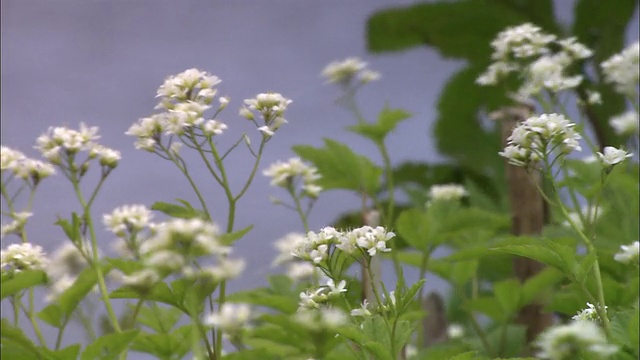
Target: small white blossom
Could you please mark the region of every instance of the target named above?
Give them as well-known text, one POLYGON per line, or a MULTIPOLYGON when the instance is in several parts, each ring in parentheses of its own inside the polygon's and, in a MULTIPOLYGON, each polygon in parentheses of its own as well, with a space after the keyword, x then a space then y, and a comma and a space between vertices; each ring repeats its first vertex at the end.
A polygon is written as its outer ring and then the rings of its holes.
POLYGON ((585 206, 580 209, 581 214, 577 212, 573 211, 568 213, 569 220, 563 221, 563 225, 567 227, 571 227, 570 222, 576 225, 580 230, 584 229, 584 225, 581 219, 583 218, 590 224, 594 223, 601 217, 603 213, 603 209, 600 207, 589 206, 585 206))
POLYGON ((28 243, 10 244, 6 249, 1 251, 0 260, 0 267, 3 274, 7 273, 11 274, 27 270, 43 270, 47 264, 48 261, 43 251, 42 247, 28 243))
POLYGON ((351 310, 350 315, 353 316, 358 316, 365 317, 373 315, 369 309, 369 304, 368 300, 365 299, 361 305, 360 308, 358 308, 351 310))
POLYGON ((340 61, 336 61, 332 62, 325 67, 322 72, 322 76, 326 78, 328 83, 339 83, 348 84, 360 72, 366 69, 367 63, 355 57, 351 57, 340 61))
POLYGON ((151 211, 144 205, 125 205, 115 209, 112 213, 103 216, 103 222, 110 231, 119 236, 123 236, 127 232, 131 233, 140 231, 141 230, 148 226, 149 222, 152 217, 151 211))
POLYGON ((449 325, 447 329, 447 333, 450 339, 456 339, 461 338, 464 336, 465 332, 464 327, 459 324, 453 323, 449 325))
POLYGON ((598 105, 602 104, 602 100, 600 92, 587 90, 587 103, 591 105, 598 105))
POLYGON ((640 255, 640 241, 636 241, 628 245, 624 245, 620 246, 621 251, 614 255, 614 260, 625 264, 634 263, 638 264, 638 259, 640 255))
POLYGON ((640 52, 640 44, 635 42, 620 53, 614 55, 602 63, 601 65, 606 81, 613 84, 616 90, 620 93, 630 97, 635 98, 637 93, 638 84, 640 76, 639 64, 640 52))
POLYGON ((69 242, 66 242, 61 246, 51 255, 51 259, 46 268, 47 273, 51 278, 60 279, 66 277, 76 278, 87 266, 87 262, 84 256, 76 246, 69 242))
POLYGON ((468 195, 467 191, 463 186, 456 184, 444 184, 442 185, 434 185, 430 187, 429 192, 429 198, 434 201, 456 201, 468 195))
POLYGON ((31 212, 14 212, 9 215, 13 218, 12 222, 2 226, 0 230, 0 238, 10 234, 19 234, 25 226, 27 219, 33 215, 31 212))
POLYGON ((615 148, 615 147, 608 146, 604 148, 603 153, 597 153, 602 163, 606 166, 613 166, 622 162, 627 158, 631 157, 633 154, 628 153, 624 150, 615 148))
POLYGON ((515 27, 510 27, 498 34, 496 38, 491 44, 494 50, 492 57, 495 60, 506 60, 511 57, 518 58, 527 58, 548 53, 547 45, 556 39, 554 35, 542 33, 542 29, 530 23, 526 23, 515 27))
POLYGON ((98 157, 101 165, 110 167, 115 168, 121 158, 121 154, 119 151, 97 144, 93 144, 90 146, 89 155, 92 158, 98 157))
POLYGON ((203 325, 210 327, 214 327, 228 335, 235 335, 248 325, 251 318, 251 308, 249 305, 240 303, 224 303, 217 312, 207 315, 202 321, 203 325))
POLYGON ((334 308, 321 307, 323 308, 300 311, 296 313, 295 318, 297 322, 305 326, 307 329, 316 331, 325 330, 332 330, 347 323, 348 319, 346 315, 341 309, 334 308))
POLYGON ((336 287, 334 280, 333 279, 329 279, 326 284, 329 290, 329 296, 335 296, 347 291, 346 286, 346 281, 342 279, 336 287))
POLYGON ((233 279, 238 277, 246 267, 245 261, 241 259, 237 259, 219 258, 217 266, 212 266, 204 267, 202 271, 201 275, 209 276, 217 281, 221 281, 233 279))
POLYGON ((76 278, 68 275, 64 275, 64 276, 56 280, 50 285, 48 294, 46 295, 45 300, 48 303, 54 302, 58 299, 61 294, 74 284, 76 278))
POLYGON ((244 106, 240 111, 240 115, 250 120, 254 121, 253 111, 259 112, 264 122, 264 126, 259 126, 258 130, 262 132, 267 137, 271 137, 281 126, 287 122, 283 116, 288 106, 293 101, 282 96, 281 94, 269 92, 259 94, 254 98, 244 100, 244 106))
POLYGON ((159 275, 154 269, 146 268, 139 271, 129 275, 122 276, 121 280, 123 285, 133 288, 140 291, 145 291, 149 289, 155 285, 160 279, 159 275))
POLYGON ((298 158, 292 158, 285 162, 279 161, 271 165, 267 169, 263 171, 263 174, 271 178, 271 185, 287 188, 293 183, 296 178, 300 178, 302 181, 302 186, 303 194, 316 199, 322 189, 316 182, 321 177, 318 173, 315 167, 307 165, 298 158))
POLYGON ((298 233, 289 233, 282 238, 275 242, 274 246, 279 252, 279 254, 275 260, 273 261, 273 265, 280 265, 284 263, 290 262, 296 259, 293 255, 293 252, 303 244, 306 240, 304 234, 298 233))
POLYGON ((294 262, 289 265, 286 274, 288 277, 294 281, 300 281, 320 276, 321 272, 317 267, 310 263, 306 262, 294 262))
MULTIPOLYGON (((573 320, 594 321, 599 321, 599 319, 596 308, 593 304, 587 302, 587 308, 584 309, 580 311, 576 315, 572 317, 573 320)), ((605 312, 608 307, 605 306, 605 312)))
POLYGON ((207 136, 210 136, 219 135, 223 133, 223 131, 227 129, 227 125, 219 121, 215 120, 207 120, 203 125, 202 129, 203 133, 207 136))
POLYGON ((633 111, 629 111, 624 113, 617 116, 612 117, 609 121, 609 123, 614 130, 617 135, 624 136, 630 136, 634 134, 638 134, 640 126, 640 122, 638 112, 633 111))
POLYGON ((541 350, 538 356, 543 359, 560 360, 569 360, 579 358, 581 354, 588 354, 599 357, 606 357, 616 352, 618 347, 608 343, 605 334, 594 322, 577 320, 565 325, 556 326, 548 329, 538 337, 537 344, 541 350))
POLYGON ((578 42, 576 37, 572 37, 556 41, 568 55, 575 59, 585 59, 590 57, 593 55, 593 51, 585 46, 585 45, 578 42))

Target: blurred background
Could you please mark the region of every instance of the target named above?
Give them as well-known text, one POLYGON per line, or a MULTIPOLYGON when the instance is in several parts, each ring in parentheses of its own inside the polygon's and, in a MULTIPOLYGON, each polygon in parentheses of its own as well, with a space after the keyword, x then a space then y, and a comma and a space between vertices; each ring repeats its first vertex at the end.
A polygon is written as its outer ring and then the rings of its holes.
MULTIPOLYGON (((259 172, 274 162, 295 156, 290 147, 297 144, 320 146, 325 136, 348 144, 353 150, 380 161, 376 148, 343 128, 356 122, 349 113, 335 104, 340 90, 319 76, 329 62, 356 55, 369 63, 371 69, 381 72, 383 78, 364 87, 357 97, 366 117, 371 121, 386 104, 406 110, 413 115, 388 138, 391 159, 394 164, 410 160, 434 163, 448 160, 437 152, 432 135, 437 96, 448 78, 465 63, 460 60, 445 59, 433 48, 419 47, 400 52, 374 55, 367 52, 366 21, 377 10, 416 3, 404 0, 252 1, 175 1, 161 0, 79 1, 10 0, 1 2, 1 143, 33 157, 40 157, 33 148, 36 138, 50 126, 66 125, 76 129, 80 121, 100 128, 101 144, 121 150, 123 158, 94 204, 95 216, 111 212, 116 206, 140 203, 148 206, 157 201, 173 202, 178 197, 197 203, 185 179, 172 165, 154 155, 134 149, 134 138, 123 134, 137 119, 153 114, 156 90, 166 77, 196 66, 221 78, 218 95, 230 96, 231 103, 219 117, 229 128, 220 140, 221 146, 232 144, 245 132, 258 144, 260 137, 254 126, 236 113, 244 100, 266 91, 276 91, 293 100, 285 116, 289 120, 269 143, 259 172)), ((229 284, 231 291, 263 285, 276 253, 272 243, 289 232, 304 230, 294 212, 270 203, 270 195, 286 199, 285 191, 269 186, 269 179, 260 174, 239 204, 237 230, 254 223, 254 229, 236 245, 234 252, 249 264, 241 278, 229 284)), ((64 241, 62 229, 53 225, 58 215, 65 217, 80 209, 69 183, 60 175, 47 179, 38 190, 28 228, 29 239, 51 253, 64 241)), ((359 208, 359 199, 344 191, 323 192, 310 216, 310 227, 317 230, 331 223, 340 213, 359 208)), ((209 200, 215 217, 224 222, 226 209, 222 192, 210 181, 204 169, 193 168, 193 174, 209 200)), ((231 182, 239 185, 247 177, 252 158, 241 146, 229 161, 231 182)), ((571 23, 573 0, 555 1, 556 16, 565 24, 571 23)), ((113 237, 100 226, 101 250, 110 254, 113 237)), ((443 290, 444 282, 429 278, 426 290, 443 290)), ((637 13, 628 31, 629 42, 637 38, 637 13)), ((417 281, 415 273, 408 273, 409 282, 417 281)), ((2 248, 16 239, 4 238, 2 248)))

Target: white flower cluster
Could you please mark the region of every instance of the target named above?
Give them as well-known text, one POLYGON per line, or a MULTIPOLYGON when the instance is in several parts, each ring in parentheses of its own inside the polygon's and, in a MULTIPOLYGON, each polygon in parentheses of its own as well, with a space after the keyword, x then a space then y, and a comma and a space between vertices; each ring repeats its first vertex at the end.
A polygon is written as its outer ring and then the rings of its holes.
MULTIPOLYGON (((594 321, 598 321, 600 320, 598 316, 597 311, 594 305, 590 303, 587 302, 587 308, 584 309, 580 311, 576 315, 572 317, 573 320, 594 321)), ((605 311, 609 308, 605 306, 605 311)))
POLYGON ((320 304, 325 303, 331 299, 340 296, 340 294, 347 291, 345 279, 341 281, 336 285, 333 279, 328 279, 325 286, 322 286, 315 290, 303 292, 300 293, 299 311, 311 309, 316 309, 320 307, 320 304))
MULTIPOLYGON (((157 97, 161 99, 156 108, 164 111, 139 120, 129 128, 126 134, 137 137, 135 145, 137 149, 141 149, 153 152, 159 144, 162 135, 184 135, 188 130, 199 131, 198 135, 209 137, 223 133, 228 126, 217 119, 205 119, 204 113, 211 108, 213 100, 217 93, 216 86, 221 82, 218 77, 197 69, 193 68, 167 78, 157 91, 157 97)), ((216 114, 226 107, 230 101, 222 96, 219 100, 220 105, 216 114)))
POLYGON ((351 316, 360 317, 369 317, 375 313, 379 313, 386 312, 393 310, 396 306, 396 301, 395 292, 391 291, 389 294, 388 299, 383 295, 382 303, 377 305, 372 305, 366 298, 362 303, 359 308, 352 309, 350 313, 351 316))
POLYGON ((621 250, 614 255, 614 260, 626 264, 635 263, 637 266, 640 255, 640 241, 636 241, 628 245, 624 245, 620 246, 621 250))
POLYGON ((430 187, 429 192, 429 198, 433 201, 456 201, 468 195, 467 191, 463 186, 456 184, 443 184, 441 185, 434 185, 430 187))
POLYGON ((41 246, 31 244, 31 243, 10 244, 5 250, 0 251, 0 267, 3 275, 8 274, 10 275, 16 273, 27 270, 43 270, 47 264, 48 260, 45 255, 41 246))
POLYGON ((589 321, 576 320, 564 325, 556 326, 549 329, 542 333, 538 339, 537 344, 541 350, 538 356, 543 359, 560 360, 568 360, 580 358, 582 355, 589 354, 598 358, 605 358, 617 352, 617 346, 608 343, 605 335, 596 323, 589 321))
POLYGON ((164 276, 178 271, 188 277, 195 277, 208 278, 216 281, 220 281, 235 278, 244 270, 245 264, 242 259, 230 259, 226 256, 231 252, 231 248, 222 244, 219 239, 219 230, 215 224, 198 219, 173 219, 154 227, 155 234, 144 241, 140 247, 140 254, 146 267, 139 272, 123 277, 123 283, 136 288, 145 289, 164 276), (191 262, 201 256, 214 256, 217 264, 209 266, 194 267, 191 262))
POLYGON ((322 308, 297 312, 295 316, 295 320, 309 330, 314 331, 333 330, 339 327, 339 326, 347 324, 348 318, 346 314, 341 310, 337 308, 322 307, 322 308))
POLYGON ((269 166, 263 173, 266 176, 271 178, 271 185, 286 188, 293 185, 296 178, 301 178, 302 182, 302 190, 303 194, 312 198, 317 198, 322 190, 322 188, 316 184, 317 180, 321 177, 318 173, 317 168, 307 165, 298 158, 292 158, 285 162, 279 161, 269 166))
POLYGON ((28 218, 32 216, 33 214, 29 212, 11 212, 10 217, 14 220, 7 224, 3 225, 0 229, 0 238, 10 234, 20 234, 24 228, 28 218))
POLYGON ((589 224, 594 224, 602 215, 604 211, 601 207, 589 206, 585 206, 580 209, 580 212, 574 211, 568 213, 569 219, 563 221, 563 225, 567 227, 571 227, 571 223, 578 227, 578 229, 583 230, 585 226, 582 220, 583 218, 589 224))
POLYGON ((306 241, 304 234, 298 233, 289 233, 282 238, 275 242, 274 247, 280 252, 273 262, 273 266, 276 266, 286 264, 287 268, 286 275, 294 281, 301 281, 315 278, 319 278, 322 274, 321 270, 311 263, 299 259, 292 255, 293 251, 301 244, 306 241))
POLYGON ((504 150, 498 154, 508 159, 510 164, 526 167, 550 156, 552 152, 556 151, 561 155, 566 155, 575 150, 580 151, 579 141, 581 137, 574 129, 575 124, 571 122, 562 115, 553 113, 530 117, 516 127, 508 138, 508 143, 504 150))
POLYGON ((636 134, 638 134, 640 126, 640 121, 638 112, 634 111, 628 111, 624 113, 613 117, 609 121, 610 126, 611 126, 616 134, 622 136, 630 136, 636 134))
POLYGON ((537 94, 544 90, 556 92, 577 87, 582 81, 582 75, 567 76, 566 71, 574 62, 592 56, 593 52, 574 38, 570 38, 558 40, 555 35, 544 33, 541 28, 528 23, 508 28, 497 35, 491 44, 494 50, 492 57, 494 61, 484 73, 476 80, 479 85, 494 85, 498 83, 511 73, 519 73, 524 74, 523 84, 517 92, 517 96, 521 98, 527 98, 537 94), (554 53, 551 49, 551 44, 561 49, 554 53))
POLYGON ((46 178, 54 173, 54 168, 50 164, 40 161, 28 158, 22 152, 3 146, 0 149, 0 171, 4 174, 6 170, 12 172, 13 176, 25 180, 30 180, 37 185, 40 180, 46 178))
POLYGON ((125 236, 126 233, 136 233, 147 227, 152 216, 151 212, 145 205, 125 205, 115 209, 111 214, 107 214, 103 216, 103 222, 108 229, 119 237, 125 236))
POLYGON ((210 327, 215 327, 226 335, 232 337, 240 333, 242 329, 246 328, 251 319, 251 308, 249 305, 241 303, 223 303, 218 312, 212 313, 204 317, 202 321, 203 325, 210 327))
POLYGON ((85 258, 79 249, 70 242, 66 242, 51 255, 51 260, 47 265, 46 270, 51 282, 50 288, 45 300, 49 302, 55 301, 58 297, 74 283, 81 271, 85 269, 88 264, 85 258))
POLYGON ((632 98, 637 98, 638 84, 640 77, 639 61, 640 55, 640 42, 635 42, 626 48, 620 53, 614 55, 602 63, 601 66, 606 81, 613 84, 616 90, 620 93, 632 98))
POLYGON ((270 92, 268 93, 260 93, 254 98, 244 100, 244 106, 240 109, 239 114, 249 120, 254 122, 260 132, 262 132, 263 136, 268 138, 274 135, 277 130, 288 121, 284 117, 284 113, 292 100, 288 99, 277 93, 270 92), (254 115, 254 111, 259 113, 262 118, 264 125, 260 126, 256 121, 254 115))
POLYGON ((396 235, 392 232, 387 232, 383 227, 379 226, 374 228, 370 226, 364 226, 347 232, 339 231, 332 227, 325 227, 318 233, 310 231, 303 242, 298 243, 296 248, 291 253, 296 257, 317 264, 321 263, 327 259, 331 248, 334 247, 350 255, 354 254, 358 250, 369 256, 374 256, 379 252, 387 252, 392 250, 386 247, 387 242, 396 235))
POLYGON ((351 85, 354 79, 357 79, 360 84, 365 84, 372 81, 378 80, 380 77, 380 73, 367 69, 367 63, 356 57, 350 57, 340 61, 336 61, 332 62, 325 67, 322 72, 322 76, 326 78, 328 83, 336 83, 345 86, 351 85))
POLYGON ((47 132, 37 138, 35 148, 39 150, 43 156, 53 164, 58 165, 63 165, 63 160, 72 161, 74 155, 81 151, 87 151, 90 159, 98 158, 101 165, 110 168, 115 168, 122 156, 119 151, 98 144, 94 141, 100 138, 98 134, 98 127, 89 127, 81 122, 79 130, 76 130, 65 127, 50 127, 47 132))

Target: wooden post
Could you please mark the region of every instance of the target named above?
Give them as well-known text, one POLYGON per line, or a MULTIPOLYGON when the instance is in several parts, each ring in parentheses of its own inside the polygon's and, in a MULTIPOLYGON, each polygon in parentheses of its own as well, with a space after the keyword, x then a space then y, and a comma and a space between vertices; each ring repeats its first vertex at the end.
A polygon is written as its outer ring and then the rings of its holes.
MULTIPOLYGON (((533 182, 537 182, 538 186, 542 186, 540 174, 533 171, 528 171, 524 168, 511 165, 505 159, 505 166, 508 188, 508 194, 512 219, 511 233, 515 235, 539 235, 542 231, 543 227, 547 220, 547 205, 542 196, 533 182)), ((529 345, 545 329, 554 323, 552 314, 543 312, 544 305, 537 300, 521 309, 518 315, 517 322, 526 326, 526 340, 529 345)), ((525 103, 518 106, 508 107, 490 115, 496 120, 501 120, 503 145, 505 145, 514 128, 531 115, 534 107, 525 103)), ((515 275, 520 281, 524 282, 538 273, 544 268, 544 264, 527 258, 515 257, 512 262, 515 275)))

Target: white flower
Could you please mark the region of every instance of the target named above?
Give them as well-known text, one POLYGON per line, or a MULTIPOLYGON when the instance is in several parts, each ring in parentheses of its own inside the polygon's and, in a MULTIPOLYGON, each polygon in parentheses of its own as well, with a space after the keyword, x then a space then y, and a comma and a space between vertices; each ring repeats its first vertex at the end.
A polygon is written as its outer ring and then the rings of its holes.
POLYGON ((336 286, 333 279, 329 279, 326 284, 326 285, 329 289, 329 296, 335 296, 347 291, 346 286, 346 282, 345 280, 341 280, 338 285, 339 286, 336 286))
POLYGON ((87 262, 84 256, 76 246, 69 242, 66 242, 56 250, 51 256, 51 260, 47 265, 46 270, 48 275, 53 278, 60 279, 65 277, 65 276, 74 278, 80 274, 87 266, 87 262))
POLYGON ((480 85, 494 85, 504 78, 510 73, 518 70, 518 66, 507 62, 498 61, 490 65, 487 70, 476 79, 476 83, 480 85))
POLYGON ((379 72, 366 69, 362 71, 361 72, 359 77, 361 82, 364 84, 374 81, 376 81, 380 79, 381 75, 379 72))
POLYGON ((289 265, 286 273, 288 277, 294 281, 299 281, 316 277, 320 276, 321 272, 317 267, 310 263, 306 262, 294 262, 289 265))
POLYGON ((10 147, 0 146, 0 171, 10 170, 14 171, 14 168, 20 160, 27 158, 22 152, 9 148, 10 147))
POLYGON ((149 222, 152 217, 151 211, 145 205, 125 205, 115 209, 112 213, 103 216, 103 222, 110 231, 119 236, 124 236, 125 232, 133 233, 141 230, 148 226, 149 222))
POLYGON ((585 46, 585 45, 578 42, 577 41, 576 37, 572 37, 556 41, 568 55, 575 59, 584 59, 592 56, 594 52, 585 46))
POLYGON ((434 185, 430 187, 429 192, 429 198, 434 201, 455 201, 459 200, 465 196, 467 196, 467 191, 463 186, 456 184, 444 184, 442 185, 434 185))
POLYGON ((360 72, 366 69, 367 64, 358 58, 356 57, 351 57, 340 61, 336 61, 332 62, 325 67, 322 72, 322 76, 326 78, 328 83, 342 83, 347 84, 360 72))
POLYGON ((43 251, 42 247, 28 243, 10 244, 6 249, 1 251, 0 260, 0 267, 3 274, 7 273, 11 274, 27 270, 43 270, 45 267, 48 261, 43 251))
MULTIPOLYGON (((573 320, 594 321, 598 321, 599 319, 596 308, 593 304, 587 302, 587 308, 584 309, 580 311, 576 315, 572 317, 573 320)), ((605 306, 605 312, 608 307, 605 306)))
POLYGON ((219 229, 215 224, 195 218, 196 219, 173 219, 167 222, 161 224, 156 227, 156 234, 142 244, 141 251, 144 254, 150 254, 155 251, 164 250, 172 250, 180 253, 186 256, 209 254, 227 254, 230 249, 219 242, 219 229))
POLYGON ((602 163, 606 166, 612 166, 618 164, 622 162, 627 158, 632 156, 632 154, 628 153, 624 150, 615 148, 615 147, 608 146, 604 148, 604 153, 597 153, 602 163))
POLYGON ((360 316, 365 317, 373 315, 369 309, 369 304, 368 300, 365 299, 361 305, 360 308, 358 308, 351 310, 350 315, 353 316, 360 316))
POLYGON ((224 303, 217 312, 208 315, 202 320, 203 325, 210 327, 214 327, 228 335, 234 335, 236 334, 246 327, 250 320, 251 316, 251 308, 248 304, 238 303, 224 303))
POLYGON ((459 324, 453 323, 452 323, 448 326, 447 331, 448 335, 450 339, 455 339, 463 337, 465 332, 463 326, 459 324))
POLYGON ((633 111, 629 111, 624 113, 617 116, 612 117, 609 121, 609 123, 614 130, 617 135, 624 136, 629 136, 638 133, 640 125, 639 124, 639 116, 637 112, 633 111))
POLYGON ((295 318, 297 322, 303 325, 308 329, 316 331, 323 330, 332 330, 347 323, 347 316, 342 310, 335 308, 322 307, 318 309, 303 310, 296 313, 295 318))
POLYGON ((89 152, 89 156, 92 158, 98 157, 101 165, 110 167, 115 168, 121 158, 121 154, 119 151, 97 144, 91 144, 89 152))
POLYGON ((587 90, 587 103, 591 105, 597 105, 602 104, 602 100, 600 92, 587 90))
POLYGON ((14 220, 10 223, 2 226, 0 230, 0 238, 10 234, 19 234, 25 226, 27 219, 33 215, 31 212, 15 212, 10 214, 13 219, 14 220))
POLYGON ((123 285, 133 288, 140 291, 144 291, 149 289, 155 285, 159 280, 160 282, 160 277, 157 272, 153 269, 149 268, 145 268, 137 272, 127 275, 122 276, 121 280, 123 285))
POLYGON ((215 120, 208 120, 203 124, 202 129, 203 133, 207 136, 210 136, 219 135, 223 133, 223 131, 227 129, 227 125, 219 121, 215 120))
POLYGON ((633 98, 637 96, 637 90, 640 72, 639 68, 640 48, 640 44, 635 42, 618 54, 614 55, 602 63, 601 65, 606 81, 613 84, 616 90, 620 93, 633 98))
POLYGON ((273 265, 278 265, 296 260, 292 253, 303 244, 306 240, 304 234, 298 233, 289 233, 282 238, 275 242, 274 246, 280 253, 277 257, 273 262, 273 265))
POLYGON ((293 183, 296 178, 300 178, 302 181, 302 186, 303 194, 315 199, 322 189, 322 188, 315 183, 321 177, 318 173, 315 167, 307 165, 298 158, 292 158, 285 162, 279 161, 271 165, 267 169, 263 171, 263 174, 271 178, 271 185, 287 188, 293 183))
POLYGON ((144 262, 146 266, 149 266, 155 269, 161 269, 171 271, 175 271, 181 269, 185 264, 185 259, 183 255, 174 251, 168 250, 158 250, 160 251, 153 252, 144 262))
POLYGON ((379 226, 375 228, 368 226, 364 226, 360 228, 352 230, 352 232, 356 237, 356 244, 367 251, 370 256, 375 256, 377 252, 388 252, 392 250, 386 247, 386 242, 395 237, 395 233, 386 231, 383 227, 379 226))
POLYGON ((633 262, 637 263, 640 255, 640 241, 636 241, 628 245, 624 245, 620 246, 622 250, 614 255, 614 260, 623 263, 628 264, 633 262))
POLYGON ((259 126, 258 130, 268 137, 272 136, 278 130, 280 126, 287 122, 283 116, 285 111, 292 100, 283 97, 281 94, 269 92, 259 94, 254 98, 244 100, 244 106, 240 111, 240 115, 250 120, 254 121, 253 111, 257 111, 262 117, 264 122, 264 126, 259 126))
POLYGON ((581 214, 577 212, 568 212, 569 220, 563 221, 563 225, 567 227, 571 227, 570 222, 576 225, 580 230, 584 229, 584 225, 581 219, 584 218, 588 224, 592 224, 596 222, 603 214, 603 210, 601 207, 589 206, 585 206, 580 209, 581 214))
POLYGON ((242 272, 246 266, 245 261, 241 259, 237 259, 219 258, 216 266, 205 267, 202 272, 202 275, 206 275, 210 276, 217 281, 221 281, 233 279, 238 277, 242 272))
POLYGON ((594 322, 577 320, 569 323, 569 324, 552 327, 541 334, 536 343, 542 351, 537 355, 544 359, 561 360, 569 360, 579 358, 581 354, 589 354, 598 358, 610 356, 617 351, 617 347, 608 343, 603 331, 594 322))
POLYGON ((45 302, 49 303, 53 302, 58 299, 61 294, 74 284, 76 278, 65 274, 60 278, 54 281, 50 286, 49 291, 45 298, 45 302))
POLYGON ((491 44, 494 50, 492 57, 495 60, 505 60, 512 56, 516 58, 526 58, 544 54, 548 52, 547 45, 557 38, 553 35, 543 33, 540 28, 529 23, 526 23, 515 27, 510 27, 498 34, 491 44))

